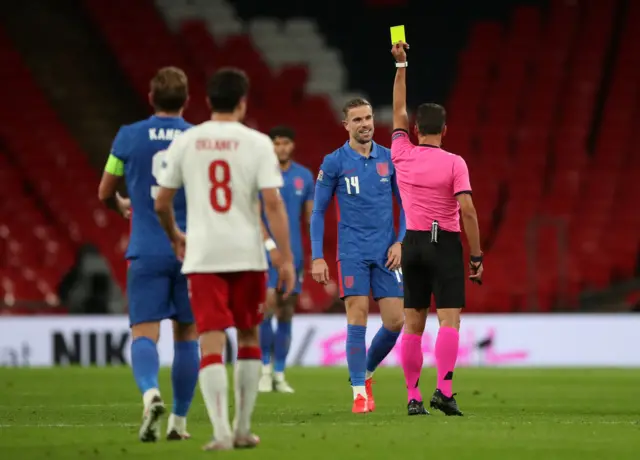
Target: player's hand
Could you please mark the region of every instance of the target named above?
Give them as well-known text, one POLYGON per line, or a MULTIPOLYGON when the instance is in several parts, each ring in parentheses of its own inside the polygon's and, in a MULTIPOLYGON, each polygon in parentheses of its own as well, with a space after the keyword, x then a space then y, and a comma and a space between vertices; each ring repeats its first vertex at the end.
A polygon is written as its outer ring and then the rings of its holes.
POLYGON ((401 257, 402 247, 401 243, 397 242, 388 248, 386 267, 390 270, 395 270, 401 267, 401 257))
POLYGON ((392 46, 391 52, 396 62, 406 62, 407 58, 406 50, 410 49, 408 44, 402 41, 399 41, 392 46))
POLYGON ((129 219, 131 215, 131 200, 128 198, 124 198, 116 191, 116 199, 118 211, 125 219, 129 219))
POLYGON ((281 266, 282 265, 284 260, 282 255, 280 251, 276 248, 269 251, 269 255, 271 262, 272 265, 277 268, 281 266))
POLYGON ((278 291, 282 292, 283 298, 285 299, 291 294, 295 287, 297 281, 296 277, 296 273, 294 265, 292 261, 287 261, 282 263, 278 268, 278 282, 277 287, 278 291))
POLYGON ((315 259, 312 263, 311 273, 314 280, 319 283, 325 285, 329 282, 329 271, 327 263, 324 259, 315 259))
POLYGON ((186 247, 186 235, 180 231, 176 231, 176 234, 172 242, 172 246, 178 260, 183 261, 184 259, 186 247))
POLYGON ((470 273, 469 278, 472 282, 482 285, 483 265, 483 262, 469 262, 469 269, 470 273))

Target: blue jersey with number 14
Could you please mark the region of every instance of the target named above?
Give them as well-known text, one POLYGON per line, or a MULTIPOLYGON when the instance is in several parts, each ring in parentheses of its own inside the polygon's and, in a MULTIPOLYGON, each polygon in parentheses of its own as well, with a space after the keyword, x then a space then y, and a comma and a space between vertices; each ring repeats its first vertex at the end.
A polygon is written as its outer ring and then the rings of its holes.
MULTIPOLYGON (((133 209, 130 239, 126 257, 130 259, 142 256, 174 255, 170 242, 160 224, 154 209, 154 200, 158 190, 157 177, 162 169, 165 152, 172 140, 192 126, 181 117, 159 117, 154 115, 147 119, 121 127, 114 140, 111 154, 124 163, 125 180, 133 209)), ((175 217, 178 225, 182 230, 186 231, 186 203, 184 190, 180 189, 176 195, 174 202, 175 217)))
POLYGON ((323 258, 324 213, 330 199, 335 196, 338 216, 338 260, 385 260, 390 246, 397 241, 402 241, 405 231, 405 219, 402 210, 400 217, 400 229, 397 236, 394 227, 393 195, 401 206, 390 150, 373 142, 370 154, 367 158, 359 154, 346 142, 343 146, 325 157, 317 178, 311 227, 312 259, 323 258))

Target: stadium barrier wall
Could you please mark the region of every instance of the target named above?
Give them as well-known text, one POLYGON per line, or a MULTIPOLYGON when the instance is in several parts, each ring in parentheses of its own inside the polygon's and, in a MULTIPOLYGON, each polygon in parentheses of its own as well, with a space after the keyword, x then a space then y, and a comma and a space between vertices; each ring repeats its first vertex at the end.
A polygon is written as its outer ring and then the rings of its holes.
MULTIPOLYGON (((533 315, 467 315, 463 317, 458 365, 463 366, 543 367, 569 366, 594 367, 640 367, 640 315, 627 314, 605 315, 598 314, 580 315, 533 315)), ((0 366, 35 366, 42 367, 72 365, 127 365, 130 359, 130 337, 127 316, 69 316, 37 317, 3 317, 0 321, 0 366)), ((311 366, 345 366, 346 319, 340 315, 301 315, 294 318, 292 343, 289 358, 290 365, 311 366)), ((428 321, 428 329, 423 338, 424 366, 434 366, 434 347, 437 330, 437 320, 433 314, 428 321)), ((161 365, 169 365, 173 357, 171 326, 169 322, 163 322, 159 350, 161 365)), ((367 333, 367 344, 371 341, 381 323, 380 316, 371 316, 367 333)), ((236 347, 235 330, 229 330, 226 356, 235 356, 236 347)), ((393 366, 399 365, 399 348, 397 345, 382 365, 393 366)))

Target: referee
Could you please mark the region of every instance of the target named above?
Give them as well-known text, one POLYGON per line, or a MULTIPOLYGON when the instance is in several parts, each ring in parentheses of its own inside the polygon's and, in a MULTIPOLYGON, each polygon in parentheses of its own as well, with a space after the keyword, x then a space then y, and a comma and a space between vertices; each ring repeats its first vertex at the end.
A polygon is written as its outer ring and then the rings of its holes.
POLYGON ((420 143, 415 146, 409 139, 409 124, 406 105, 407 43, 399 42, 392 47, 397 69, 393 92, 393 130, 391 152, 407 222, 407 231, 403 243, 401 263, 404 279, 405 332, 402 339, 401 358, 408 391, 408 415, 426 414, 418 386, 423 360, 421 344, 432 293, 434 295, 440 327, 435 346, 435 355, 437 367, 437 385, 429 405, 449 415, 462 416, 452 392, 452 383, 459 345, 460 313, 465 304, 465 275, 462 246, 460 236, 460 214, 471 251, 469 279, 474 282, 481 283, 483 269, 477 217, 471 196, 471 189, 467 165, 461 157, 441 149, 442 137, 447 133, 445 108, 435 104, 423 104, 418 107, 414 131, 420 143))

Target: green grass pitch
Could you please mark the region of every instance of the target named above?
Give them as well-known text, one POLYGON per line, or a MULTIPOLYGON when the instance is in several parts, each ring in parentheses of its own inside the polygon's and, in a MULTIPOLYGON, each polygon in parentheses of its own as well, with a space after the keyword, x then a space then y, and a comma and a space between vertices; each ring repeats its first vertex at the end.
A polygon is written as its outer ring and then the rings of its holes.
MULTIPOLYGON (((578 459, 619 460, 640 458, 640 370, 537 370, 457 369, 454 387, 464 418, 454 418, 435 413, 427 417, 407 417, 403 376, 399 369, 381 369, 376 375, 375 391, 377 406, 376 413, 355 415, 350 413, 352 397, 346 369, 289 369, 288 378, 297 391, 294 395, 270 394, 259 396, 254 419, 254 431, 262 437, 262 444, 255 450, 212 453, 199 450, 212 434, 199 390, 191 410, 188 427, 194 438, 186 442, 143 444, 137 441, 137 426, 141 413, 141 402, 128 368, 66 368, 44 369, 2 368, 0 372, 0 458, 23 460, 40 459, 196 459, 218 457, 268 459, 320 459, 324 460, 383 459, 475 460, 578 459)), ((421 381, 424 398, 430 397, 434 383, 434 370, 425 369, 421 381)), ((168 369, 162 369, 161 388, 166 403, 171 404, 171 389, 168 369)))

